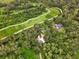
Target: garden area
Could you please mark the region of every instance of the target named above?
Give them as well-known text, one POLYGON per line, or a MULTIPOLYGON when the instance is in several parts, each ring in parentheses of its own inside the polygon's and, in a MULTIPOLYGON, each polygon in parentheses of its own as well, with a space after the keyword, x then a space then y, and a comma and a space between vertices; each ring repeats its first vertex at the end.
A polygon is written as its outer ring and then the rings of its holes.
POLYGON ((79 1, 77 0, 0 0, 0 59, 79 59, 79 1))

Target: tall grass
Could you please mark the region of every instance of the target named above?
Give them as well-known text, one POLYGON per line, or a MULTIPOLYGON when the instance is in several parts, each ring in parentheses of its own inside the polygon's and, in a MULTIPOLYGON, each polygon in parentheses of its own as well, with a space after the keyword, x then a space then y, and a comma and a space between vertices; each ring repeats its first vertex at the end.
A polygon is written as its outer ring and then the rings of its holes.
POLYGON ((34 51, 30 49, 25 48, 21 48, 21 52, 23 57, 25 58, 23 59, 39 59, 38 55, 36 55, 34 51))

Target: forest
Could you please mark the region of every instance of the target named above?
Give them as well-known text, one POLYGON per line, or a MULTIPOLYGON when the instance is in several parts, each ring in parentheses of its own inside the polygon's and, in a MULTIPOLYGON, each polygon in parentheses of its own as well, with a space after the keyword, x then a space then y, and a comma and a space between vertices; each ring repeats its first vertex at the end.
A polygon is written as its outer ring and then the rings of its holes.
POLYGON ((0 59, 79 59, 79 0, 0 0, 0 59))

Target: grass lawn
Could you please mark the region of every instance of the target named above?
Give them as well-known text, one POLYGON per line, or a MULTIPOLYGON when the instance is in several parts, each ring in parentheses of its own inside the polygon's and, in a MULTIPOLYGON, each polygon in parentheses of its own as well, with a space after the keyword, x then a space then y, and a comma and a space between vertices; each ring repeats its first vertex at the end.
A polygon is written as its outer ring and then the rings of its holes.
POLYGON ((44 21, 53 17, 54 17, 58 16, 60 12, 59 12, 58 8, 52 8, 47 10, 49 11, 47 13, 43 13, 43 14, 35 18, 32 18, 22 23, 13 25, 0 29, 0 40, 5 37, 9 36, 21 30, 26 29, 27 29, 34 26, 34 24, 38 24, 44 22, 44 21), (49 17, 48 18, 48 16, 49 16, 49 17))

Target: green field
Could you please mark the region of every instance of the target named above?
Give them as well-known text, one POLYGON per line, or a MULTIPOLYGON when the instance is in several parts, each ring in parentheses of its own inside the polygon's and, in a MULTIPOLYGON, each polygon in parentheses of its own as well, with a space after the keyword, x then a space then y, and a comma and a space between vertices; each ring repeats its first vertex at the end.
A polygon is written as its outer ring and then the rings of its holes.
POLYGON ((43 14, 35 18, 30 19, 25 22, 23 22, 23 23, 10 26, 0 29, 0 39, 4 38, 5 37, 9 36, 15 33, 20 30, 24 29, 25 27, 27 29, 34 26, 36 24, 42 23, 43 22, 48 19, 58 16, 60 13, 58 8, 52 8, 50 9, 49 9, 47 13, 43 13, 43 14), (51 17, 46 17, 49 15, 51 17))

